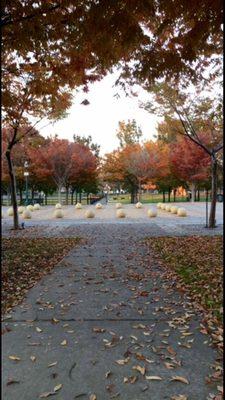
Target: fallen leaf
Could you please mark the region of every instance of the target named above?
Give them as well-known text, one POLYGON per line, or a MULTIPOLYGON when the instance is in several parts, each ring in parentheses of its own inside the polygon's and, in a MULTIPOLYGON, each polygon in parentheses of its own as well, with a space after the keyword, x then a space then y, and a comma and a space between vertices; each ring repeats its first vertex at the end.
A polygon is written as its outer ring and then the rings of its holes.
POLYGON ((55 366, 57 363, 57 361, 49 364, 48 363, 48 368, 51 367, 55 366))
POLYGON ((64 385, 61 384, 59 384, 54 387, 54 392, 55 392, 59 391, 62 387, 64 385))
POLYGON ((137 366, 133 366, 132 368, 133 370, 137 370, 139 372, 143 375, 145 375, 146 370, 145 367, 142 367, 138 365, 137 366))
POLYGON ((30 356, 30 358, 32 362, 36 361, 36 357, 34 356, 30 356))
POLYGON ((160 381, 163 379, 161 377, 157 376, 146 376, 144 377, 148 380, 153 380, 160 381))
POLYGON ((91 394, 89 398, 89 400, 97 400, 97 398, 95 394, 91 394))
POLYGON ((10 358, 9 359, 16 361, 20 361, 22 359, 20 357, 13 355, 8 357, 10 358))
POLYGON ((107 330, 106 329, 100 328, 95 328, 95 326, 92 330, 94 331, 92 332, 99 333, 103 333, 107 330))
POLYGON ((123 365, 127 364, 130 358, 129 357, 124 359, 118 360, 114 361, 119 365, 123 365))
POLYGON ((188 400, 188 397, 184 395, 175 395, 171 397, 171 400, 188 400))
POLYGON ((43 393, 38 397, 41 398, 46 398, 57 394, 54 392, 45 392, 43 393))
POLYGON ((62 346, 66 346, 67 344, 67 340, 63 340, 61 343, 62 346))
POLYGON ((187 384, 189 384, 189 381, 185 378, 181 376, 173 376, 171 379, 171 381, 177 381, 187 384))
POLYGON ((39 333, 42 332, 42 329, 38 327, 36 327, 36 331, 39 333))
POLYGON ((8 386, 12 384, 18 384, 21 382, 16 380, 10 379, 12 380, 7 380, 9 381, 5 384, 8 386))

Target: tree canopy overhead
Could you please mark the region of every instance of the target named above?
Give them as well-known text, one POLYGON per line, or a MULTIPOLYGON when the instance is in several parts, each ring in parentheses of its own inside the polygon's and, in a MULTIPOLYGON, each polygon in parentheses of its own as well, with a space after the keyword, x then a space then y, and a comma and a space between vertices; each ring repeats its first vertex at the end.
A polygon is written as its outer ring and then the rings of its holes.
POLYGON ((204 70, 213 57, 222 53, 222 33, 223 9, 221 0, 175 0, 171 1, 161 0, 50 0, 32 0, 28 1, 18 0, 8 1, 2 1, 3 76, 16 73, 17 69, 32 67, 36 72, 44 68, 50 79, 54 78, 56 86, 62 82, 72 88, 78 85, 86 85, 91 81, 98 79, 114 66, 120 64, 123 78, 130 78, 139 82, 152 82, 160 78, 183 75, 193 78, 204 70))

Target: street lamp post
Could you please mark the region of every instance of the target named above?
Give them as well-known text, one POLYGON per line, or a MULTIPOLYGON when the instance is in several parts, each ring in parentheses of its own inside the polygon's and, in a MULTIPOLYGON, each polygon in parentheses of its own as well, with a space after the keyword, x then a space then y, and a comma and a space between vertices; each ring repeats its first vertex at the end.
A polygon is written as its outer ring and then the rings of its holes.
MULTIPOLYGON (((26 182, 26 199, 25 204, 27 207, 28 203, 28 179, 29 173, 26 169, 24 173, 24 174, 26 182)), ((28 163, 29 162, 25 161, 24 166, 25 169, 29 168, 28 167, 28 163)))

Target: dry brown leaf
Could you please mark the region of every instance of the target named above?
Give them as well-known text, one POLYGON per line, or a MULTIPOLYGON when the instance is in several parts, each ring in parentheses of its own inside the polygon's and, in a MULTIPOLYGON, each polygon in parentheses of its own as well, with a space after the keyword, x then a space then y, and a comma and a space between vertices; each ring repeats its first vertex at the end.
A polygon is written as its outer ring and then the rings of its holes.
POLYGON ((30 356, 30 358, 32 362, 36 361, 36 357, 34 356, 30 356))
POLYGON ((130 359, 129 357, 124 359, 118 360, 114 361, 119 365, 123 365, 127 364, 130 359))
POLYGON ((165 362, 164 365, 165 365, 167 369, 173 369, 176 367, 171 363, 165 362))
POLYGON ((98 333, 103 333, 107 330, 106 329, 100 328, 95 328, 95 326, 92 330, 93 332, 98 333))
POLYGON ((54 392, 45 392, 43 393, 38 397, 41 398, 46 398, 57 394, 54 392))
POLYGON ((137 370, 139 372, 143 375, 145 375, 146 371, 145 367, 142 367, 138 365, 137 366, 133 366, 132 368, 133 370, 137 370))
POLYGON ((63 340, 61 343, 62 346, 66 346, 67 344, 67 340, 63 340))
POLYGON ((91 394, 89 398, 89 400, 97 400, 97 398, 95 394, 91 394))
POLYGON ((173 376, 171 379, 171 381, 177 381, 187 384, 189 384, 189 381, 185 378, 181 376, 173 376))
POLYGON ((163 379, 161 377, 157 376, 145 376, 146 379, 149 380, 161 381, 163 379))
POLYGON ((16 361, 20 361, 22 359, 20 357, 13 355, 8 357, 10 358, 9 359, 16 361))
POLYGON ((171 397, 171 400, 188 400, 188 397, 184 395, 175 395, 171 397))
POLYGON ((54 392, 55 392, 59 391, 62 387, 64 385, 61 384, 59 384, 54 387, 54 392))

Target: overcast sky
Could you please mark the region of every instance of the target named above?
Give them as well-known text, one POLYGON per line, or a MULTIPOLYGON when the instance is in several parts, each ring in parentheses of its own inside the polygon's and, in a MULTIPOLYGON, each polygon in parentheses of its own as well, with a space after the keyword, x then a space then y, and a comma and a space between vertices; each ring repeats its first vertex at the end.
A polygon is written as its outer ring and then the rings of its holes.
POLYGON ((125 93, 117 88, 113 88, 117 75, 114 73, 107 76, 102 80, 91 85, 89 93, 78 93, 74 95, 73 105, 70 110, 67 118, 54 124, 41 129, 40 133, 45 137, 51 134, 58 134, 59 138, 73 139, 73 134, 83 135, 87 136, 91 134, 93 141, 101 145, 101 154, 109 152, 118 147, 119 142, 116 137, 116 131, 118 127, 118 122, 122 120, 135 119, 142 130, 144 139, 151 139, 156 131, 156 127, 159 120, 157 116, 151 115, 139 107, 137 102, 149 99, 149 95, 140 88, 138 97, 127 98, 125 93), (86 106, 80 104, 85 98, 91 103, 86 106), (113 96, 119 92, 120 98, 113 96))

